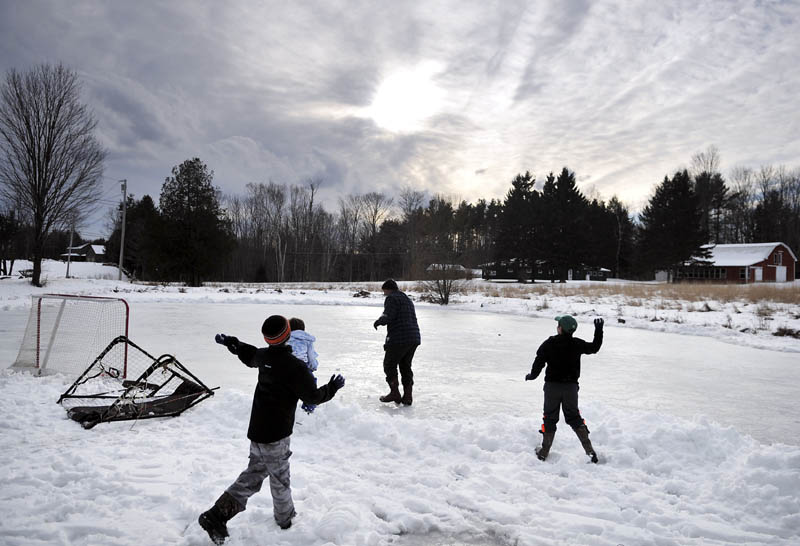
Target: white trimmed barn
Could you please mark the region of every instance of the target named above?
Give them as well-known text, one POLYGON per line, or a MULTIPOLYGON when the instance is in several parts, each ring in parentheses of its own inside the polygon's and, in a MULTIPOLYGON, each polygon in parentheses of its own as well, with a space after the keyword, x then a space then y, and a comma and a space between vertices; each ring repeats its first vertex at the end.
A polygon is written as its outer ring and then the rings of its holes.
POLYGON ((711 254, 709 258, 687 264, 677 270, 676 281, 703 281, 741 283, 768 282, 783 282, 794 281, 796 268, 797 257, 786 244, 778 242, 768 243, 730 244, 707 245, 711 254))

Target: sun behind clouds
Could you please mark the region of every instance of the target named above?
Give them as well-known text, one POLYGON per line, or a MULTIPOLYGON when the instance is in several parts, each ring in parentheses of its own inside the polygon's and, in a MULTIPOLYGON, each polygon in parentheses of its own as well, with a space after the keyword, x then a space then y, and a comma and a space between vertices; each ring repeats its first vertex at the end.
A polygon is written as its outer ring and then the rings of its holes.
POLYGON ((389 73, 378 86, 372 102, 366 113, 378 126, 389 131, 399 133, 415 132, 424 128, 427 119, 439 112, 444 102, 444 91, 435 84, 434 78, 441 68, 440 63, 428 61, 419 64, 412 68, 395 70, 389 73))

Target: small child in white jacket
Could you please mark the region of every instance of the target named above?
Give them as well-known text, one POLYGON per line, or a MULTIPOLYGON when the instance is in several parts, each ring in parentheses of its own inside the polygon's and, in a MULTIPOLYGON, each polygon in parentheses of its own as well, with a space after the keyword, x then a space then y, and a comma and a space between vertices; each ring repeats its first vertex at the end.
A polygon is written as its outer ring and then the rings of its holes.
MULTIPOLYGON (((291 332, 290 337, 287 343, 292 349, 293 355, 304 362, 312 373, 316 371, 318 367, 318 354, 314 349, 313 344, 316 339, 313 335, 309 334, 305 331, 305 326, 304 321, 298 318, 291 318, 289 322, 291 332)), ((316 407, 316 405, 302 403, 301 408, 309 414, 313 412, 316 407)))

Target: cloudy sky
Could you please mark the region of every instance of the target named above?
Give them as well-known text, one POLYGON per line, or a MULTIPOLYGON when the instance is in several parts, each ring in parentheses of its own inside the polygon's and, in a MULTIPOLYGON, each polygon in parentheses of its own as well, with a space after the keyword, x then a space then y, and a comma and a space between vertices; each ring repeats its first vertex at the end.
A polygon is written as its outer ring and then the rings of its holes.
POLYGON ((36 64, 61 62, 80 73, 85 98, 99 121, 98 136, 109 151, 104 197, 118 198, 118 179, 126 178, 132 194, 157 196, 172 167, 191 157, 200 157, 215 173, 215 183, 228 193, 241 193, 248 182, 302 183, 311 178, 322 180, 322 197, 333 211, 339 196, 370 191, 396 194, 402 186, 464 199, 503 197, 515 175, 528 169, 540 179, 566 165, 575 172, 582 188, 608 198, 614 195, 638 209, 662 177, 690 164, 692 155, 714 145, 720 150, 723 172, 737 166, 800 165, 800 1, 627 1, 623 0, 505 1, 326 1, 322 2, 179 0, 157 2, 0 0, 0 70, 26 69, 36 64))

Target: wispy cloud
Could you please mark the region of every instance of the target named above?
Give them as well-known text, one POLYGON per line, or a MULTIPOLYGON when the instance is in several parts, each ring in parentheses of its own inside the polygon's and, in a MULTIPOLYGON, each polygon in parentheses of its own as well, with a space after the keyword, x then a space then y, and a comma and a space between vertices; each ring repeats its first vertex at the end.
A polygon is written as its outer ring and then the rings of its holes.
MULTIPOLYGON (((0 3, 0 69, 24 69, 41 62, 63 62, 81 73, 87 100, 98 115, 101 137, 111 153, 107 169, 110 178, 127 178, 132 192, 156 196, 171 167, 195 155, 207 161, 224 191, 241 192, 246 183, 272 180, 293 183, 312 177, 323 179, 323 195, 332 202, 344 192, 395 191, 403 185, 468 199, 502 197, 516 173, 530 170, 541 177, 566 165, 578 173, 581 184, 638 205, 662 178, 689 161, 692 154, 714 144, 721 150, 723 165, 779 163, 800 166, 800 122, 795 101, 800 79, 795 63, 800 51, 800 6, 799 2, 715 1, 637 2, 572 0, 564 2, 400 2, 230 3, 186 1, 126 3, 36 1, 0 3), (437 101, 412 130, 393 131, 370 109, 380 86, 395 74, 435 65, 424 77, 437 101)), ((403 113, 402 97, 415 97, 411 89, 388 105, 389 113, 403 113)))

